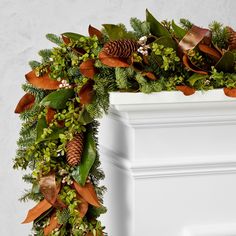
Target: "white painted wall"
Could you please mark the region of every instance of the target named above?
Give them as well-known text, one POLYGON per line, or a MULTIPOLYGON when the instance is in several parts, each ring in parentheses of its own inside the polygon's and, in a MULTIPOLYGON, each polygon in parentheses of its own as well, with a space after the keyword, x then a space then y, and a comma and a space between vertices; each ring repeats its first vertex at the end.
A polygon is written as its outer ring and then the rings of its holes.
POLYGON ((86 33, 88 24, 98 27, 103 23, 116 23, 121 22, 128 23, 130 17, 133 16, 144 18, 145 7, 156 15, 158 19, 178 19, 182 17, 188 18, 195 23, 204 26, 215 19, 231 25, 235 27, 236 17, 235 13, 236 7, 236 0, 230 0, 145 0, 99 0, 95 1, 89 0, 83 1, 77 0, 0 0, 0 74, 1 78, 0 107, 0 156, 1 160, 0 165, 0 235, 9 236, 17 235, 22 236, 28 235, 31 226, 19 225, 31 204, 24 204, 17 201, 26 186, 21 182, 21 173, 12 170, 12 159, 14 156, 20 124, 18 117, 13 112, 18 99, 23 95, 19 85, 24 82, 24 75, 29 69, 27 62, 32 59, 37 59, 37 51, 42 48, 45 48, 53 46, 44 37, 45 34, 51 32, 58 34, 67 31, 73 31, 82 33, 86 33))

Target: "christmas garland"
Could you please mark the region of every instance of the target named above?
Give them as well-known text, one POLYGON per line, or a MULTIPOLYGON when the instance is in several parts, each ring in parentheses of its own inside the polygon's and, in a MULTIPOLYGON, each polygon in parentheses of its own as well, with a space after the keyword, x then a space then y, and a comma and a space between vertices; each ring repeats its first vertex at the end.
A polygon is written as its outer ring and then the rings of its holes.
POLYGON ((23 121, 18 142, 17 156, 14 160, 14 168, 29 169, 30 173, 23 176, 24 181, 32 184, 32 188, 23 195, 21 200, 34 200, 38 203, 30 210, 23 223, 33 222, 33 235, 42 235, 61 236, 65 235, 82 236, 99 236, 106 235, 104 228, 98 218, 101 214, 106 212, 102 199, 105 187, 99 185, 99 181, 105 176, 100 167, 96 136, 98 124, 96 119, 101 117, 103 113, 108 111, 109 103, 109 92, 116 91, 141 92, 146 93, 176 90, 182 91, 186 95, 191 95, 197 90, 207 90, 217 88, 222 88, 227 96, 236 97, 236 32, 231 28, 215 22, 209 25, 209 29, 199 28, 186 19, 180 19, 181 27, 173 21, 158 22, 147 9, 145 22, 133 17, 130 21, 133 30, 129 32, 123 24, 104 24, 101 31, 89 25, 89 37, 74 33, 63 33, 60 37, 48 33, 47 38, 58 46, 38 52, 42 58, 41 62, 35 61, 29 62, 32 69, 25 77, 27 81, 23 86, 25 94, 20 100, 15 110, 23 121))

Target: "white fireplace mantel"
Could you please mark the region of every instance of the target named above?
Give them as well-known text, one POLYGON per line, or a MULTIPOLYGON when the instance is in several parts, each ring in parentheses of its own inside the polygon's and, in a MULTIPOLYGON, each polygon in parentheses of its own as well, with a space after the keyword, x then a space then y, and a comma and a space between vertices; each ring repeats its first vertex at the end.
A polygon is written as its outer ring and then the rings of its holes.
POLYGON ((204 92, 198 92, 190 96, 185 96, 180 92, 165 92, 149 94, 135 93, 123 93, 115 92, 110 94, 110 107, 109 114, 102 119, 99 137, 101 158, 106 177, 104 184, 109 188, 105 198, 105 204, 108 208, 108 212, 102 219, 106 227, 109 236, 141 236, 145 235, 162 236, 229 236, 236 235, 236 154, 235 150, 236 144, 236 99, 225 96, 221 89, 204 92), (227 226, 231 225, 231 231, 227 226))

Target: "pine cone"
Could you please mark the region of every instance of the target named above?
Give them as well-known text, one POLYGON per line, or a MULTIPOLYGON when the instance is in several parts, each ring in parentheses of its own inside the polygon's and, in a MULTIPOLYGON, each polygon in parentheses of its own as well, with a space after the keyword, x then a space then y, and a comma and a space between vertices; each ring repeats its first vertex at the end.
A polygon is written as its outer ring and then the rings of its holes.
POLYGON ((73 139, 68 142, 66 148, 67 151, 66 152, 67 162, 70 164, 68 165, 74 166, 80 163, 82 155, 84 144, 84 136, 83 132, 81 132, 73 137, 73 139))
POLYGON ((124 40, 119 40, 111 41, 104 45, 103 51, 107 54, 111 56, 123 58, 127 58, 132 55, 133 52, 136 52, 140 45, 139 44, 137 41, 129 39, 122 39, 124 40))
POLYGON ((236 49, 236 33, 231 27, 227 27, 227 28, 229 35, 229 49, 231 50, 236 49))

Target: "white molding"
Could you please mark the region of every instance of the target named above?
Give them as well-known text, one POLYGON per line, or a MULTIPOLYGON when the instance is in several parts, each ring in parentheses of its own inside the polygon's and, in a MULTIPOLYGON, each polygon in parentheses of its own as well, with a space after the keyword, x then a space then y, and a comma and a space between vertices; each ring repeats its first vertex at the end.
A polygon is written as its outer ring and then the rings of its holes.
POLYGON ((197 158, 191 158, 191 162, 183 158, 165 160, 157 159, 150 159, 143 161, 137 161, 133 162, 128 160, 128 158, 106 148, 101 145, 100 150, 103 162, 109 163, 118 168, 131 173, 132 176, 136 179, 161 178, 167 177, 190 176, 204 175, 229 174, 236 173, 236 161, 234 157, 228 157, 224 156, 220 157, 217 157, 213 160, 206 157, 201 159, 197 158))
POLYGON ((228 97, 224 94, 222 89, 221 89, 204 92, 197 91, 193 96, 185 96, 180 92, 176 91, 168 92, 162 92, 150 94, 149 95, 141 93, 126 93, 114 92, 110 93, 110 109, 109 116, 113 119, 118 120, 127 125, 135 128, 162 127, 181 127, 196 126, 215 125, 213 126, 222 125, 236 125, 236 99, 228 97))

